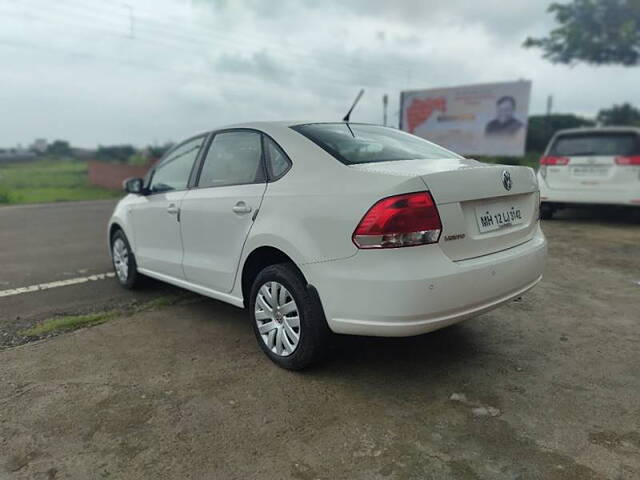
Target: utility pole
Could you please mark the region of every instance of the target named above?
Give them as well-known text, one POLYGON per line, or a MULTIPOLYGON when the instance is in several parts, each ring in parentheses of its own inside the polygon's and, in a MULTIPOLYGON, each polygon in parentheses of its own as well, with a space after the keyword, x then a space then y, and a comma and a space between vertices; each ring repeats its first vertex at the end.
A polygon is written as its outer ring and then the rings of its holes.
POLYGON ((127 4, 123 4, 124 7, 128 9, 129 17, 129 35, 128 35, 130 39, 134 39, 135 37, 135 25, 134 20, 133 9, 131 5, 127 4))
POLYGON ((552 134, 551 127, 551 115, 553 103, 553 96, 549 95, 547 99, 546 111, 545 126, 545 131, 546 135, 550 138, 552 134))
POLYGON ((383 108, 383 125, 387 127, 387 119, 388 99, 388 95, 384 94, 382 98, 383 108))

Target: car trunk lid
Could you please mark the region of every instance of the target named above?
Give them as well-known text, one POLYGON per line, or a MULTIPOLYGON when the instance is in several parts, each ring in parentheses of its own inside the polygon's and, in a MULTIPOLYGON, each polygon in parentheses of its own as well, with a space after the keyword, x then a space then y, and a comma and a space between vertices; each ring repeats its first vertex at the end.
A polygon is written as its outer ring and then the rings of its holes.
POLYGON ((418 176, 423 180, 434 199, 439 212, 443 228, 439 243, 445 254, 455 261, 482 256, 513 247, 525 242, 533 237, 538 218, 539 194, 534 172, 528 167, 486 164, 466 159, 443 159, 439 160, 411 160, 353 165, 352 168, 402 176, 418 176))

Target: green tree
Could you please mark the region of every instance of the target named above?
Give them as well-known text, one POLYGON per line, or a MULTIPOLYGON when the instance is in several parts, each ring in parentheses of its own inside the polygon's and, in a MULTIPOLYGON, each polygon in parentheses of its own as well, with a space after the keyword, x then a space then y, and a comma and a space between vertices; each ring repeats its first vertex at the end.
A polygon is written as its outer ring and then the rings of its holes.
POLYGON ((584 126, 594 126, 595 122, 591 120, 571 114, 553 114, 549 116, 545 115, 533 115, 529 117, 526 142, 526 150, 529 152, 540 152, 544 151, 549 141, 555 132, 562 129, 583 127, 584 126))
POLYGON ((550 32, 549 36, 542 38, 528 38, 524 43, 524 47, 537 47, 542 49, 544 57, 554 63, 571 64, 581 61, 592 64, 621 64, 627 66, 640 65, 640 0, 573 0, 567 4, 552 3, 547 10, 554 15, 559 26, 550 32))
POLYGON ((105 161, 125 163, 135 152, 134 146, 128 145, 115 145, 113 146, 99 146, 96 155, 97 159, 105 161))
POLYGON ((167 142, 162 145, 149 145, 147 148, 148 155, 151 160, 156 160, 162 157, 169 149, 173 147, 174 144, 171 142, 167 142))
POLYGON ((71 154, 71 148, 69 142, 64 140, 56 140, 47 146, 47 154, 55 156, 67 156, 71 154))
POLYGON ((606 109, 601 109, 597 116, 597 120, 604 125, 617 125, 636 126, 640 126, 640 110, 628 103, 625 103, 621 105, 614 105, 613 107, 606 109))

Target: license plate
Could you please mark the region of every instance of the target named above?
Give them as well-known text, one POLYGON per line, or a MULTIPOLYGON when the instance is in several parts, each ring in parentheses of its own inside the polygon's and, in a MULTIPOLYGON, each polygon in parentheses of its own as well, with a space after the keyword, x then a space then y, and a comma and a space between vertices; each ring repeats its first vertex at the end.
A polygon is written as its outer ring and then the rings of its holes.
POLYGON ((497 230, 506 227, 524 223, 524 216, 519 206, 506 203, 493 203, 480 206, 475 209, 478 226, 481 233, 497 230))
POLYGON ((586 166, 577 166, 572 168, 571 172, 573 176, 585 177, 602 177, 607 175, 608 171, 608 167, 586 166))

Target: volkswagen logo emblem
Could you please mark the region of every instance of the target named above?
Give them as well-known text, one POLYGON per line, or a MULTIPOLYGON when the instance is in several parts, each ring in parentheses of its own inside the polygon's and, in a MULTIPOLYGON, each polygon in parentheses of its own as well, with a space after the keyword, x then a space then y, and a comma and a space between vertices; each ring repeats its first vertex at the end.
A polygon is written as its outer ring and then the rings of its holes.
POLYGON ((505 170, 505 171, 502 172, 502 183, 505 189, 509 191, 512 187, 512 181, 511 176, 509 172, 505 170))

